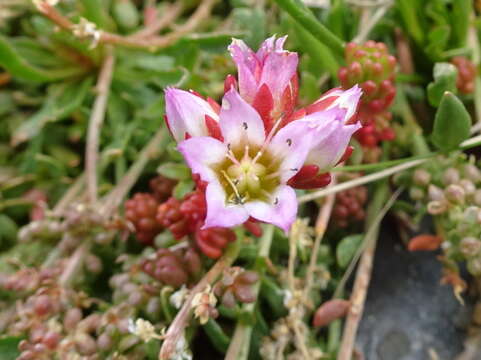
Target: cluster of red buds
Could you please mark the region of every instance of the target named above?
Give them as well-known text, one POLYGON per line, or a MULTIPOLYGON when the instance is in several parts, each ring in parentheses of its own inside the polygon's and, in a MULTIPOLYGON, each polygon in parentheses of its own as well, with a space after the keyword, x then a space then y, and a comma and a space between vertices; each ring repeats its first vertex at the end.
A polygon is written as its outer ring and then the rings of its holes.
POLYGON ((35 291, 41 287, 53 282, 56 280, 61 270, 59 267, 53 267, 51 268, 40 269, 34 268, 23 268, 12 274, 0 274, 0 288, 18 293, 31 292, 35 291))
POLYGON ((43 360, 51 359, 55 357, 57 347, 61 339, 61 335, 57 332, 49 330, 43 326, 39 326, 31 331, 29 340, 22 340, 19 344, 18 348, 21 353, 17 359, 20 360, 32 360, 36 359, 43 360))
MULTIPOLYGON (((149 193, 137 193, 125 203, 126 217, 135 227, 137 239, 144 244, 152 244, 153 240, 163 229, 167 229, 171 232, 175 239, 179 240, 190 235, 201 252, 213 259, 219 258, 228 244, 236 239, 235 233, 231 229, 216 227, 201 230, 206 216, 207 208, 205 196, 205 184, 198 177, 193 176, 197 185, 195 190, 185 195, 182 200, 172 197, 167 198, 166 191, 160 192, 159 188, 172 190, 172 182, 166 185, 166 181, 151 181, 151 188, 154 193, 161 193, 163 197, 155 196, 149 193), (163 202, 159 202, 159 199, 167 199, 163 202)), ((248 220, 243 226, 255 236, 262 236, 262 231, 260 226, 256 221, 248 220)))
POLYGON ((239 267, 232 267, 224 271, 222 278, 216 283, 213 289, 215 295, 221 299, 222 306, 223 305, 230 308, 235 306, 237 302, 244 303, 249 303, 254 302, 256 298, 254 293, 252 287, 259 279, 258 274, 252 271, 247 271, 239 267))
POLYGON ((153 258, 144 259, 141 264, 141 269, 150 276, 163 283, 177 288, 183 285, 195 280, 201 272, 201 260, 198 253, 193 248, 189 247, 185 249, 178 249, 174 251, 167 249, 158 249, 153 258))
POLYGON ((475 88, 476 68, 472 61, 467 58, 463 56, 456 56, 451 59, 451 63, 456 66, 458 72, 456 85, 459 91, 464 94, 468 94, 473 93, 475 88))
POLYGON ((338 227, 344 228, 356 221, 358 222, 364 220, 365 216, 365 212, 364 207, 367 200, 367 188, 364 186, 360 186, 337 193, 334 207, 332 215, 334 225, 338 227))
POLYGON ((345 48, 345 57, 347 65, 339 70, 338 75, 343 89, 347 89, 355 84, 359 84, 363 91, 363 93, 358 113, 358 120, 364 125, 355 135, 357 140, 365 147, 370 148, 376 147, 380 141, 389 141, 394 139, 395 133, 389 124, 392 116, 388 109, 392 103, 396 93, 394 82, 396 63, 395 57, 389 54, 386 44, 369 40, 365 44, 361 45, 353 43, 348 43, 345 48))

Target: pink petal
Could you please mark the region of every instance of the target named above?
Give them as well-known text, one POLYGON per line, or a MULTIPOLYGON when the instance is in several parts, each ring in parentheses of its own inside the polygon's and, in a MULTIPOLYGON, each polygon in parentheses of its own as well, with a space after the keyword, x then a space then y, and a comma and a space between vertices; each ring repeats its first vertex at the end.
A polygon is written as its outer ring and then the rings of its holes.
POLYGON ((250 144, 262 145, 265 139, 265 134, 263 121, 256 110, 242 99, 235 89, 232 89, 226 93, 222 101, 219 125, 226 144, 236 145, 245 141, 250 144))
POLYGON ((295 75, 298 63, 298 57, 297 53, 293 53, 286 51, 280 52, 272 52, 267 55, 263 63, 259 85, 266 83, 268 85, 273 95, 274 99, 280 99, 282 96, 284 91, 289 84, 293 76, 295 75))
POLYGON ((312 135, 315 131, 310 122, 301 120, 291 122, 279 130, 273 138, 268 146, 268 150, 274 157, 282 160, 280 168, 281 176, 281 182, 285 183, 300 170, 308 154, 311 149, 312 135))
POLYGON ((214 181, 208 184, 206 191, 207 211, 205 222, 202 229, 213 227, 232 227, 243 223, 250 217, 243 205, 227 204, 226 201, 226 195, 222 187, 218 181, 214 181))
POLYGON ((190 138, 179 143, 177 147, 184 157, 193 174, 199 174, 202 180, 208 182, 217 181, 217 177, 211 167, 214 164, 222 162, 225 158, 227 152, 227 148, 225 144, 211 137, 202 137, 196 137, 190 138))
POLYGON ((166 88, 165 94, 167 122, 170 130, 176 141, 183 141, 187 132, 191 137, 200 136, 207 136, 208 134, 205 122, 205 114, 218 121, 219 117, 209 104, 209 103, 198 96, 186 91, 174 88, 166 88))
POLYGON ((278 39, 277 40, 275 35, 274 35, 263 42, 260 47, 256 54, 258 58, 258 59, 263 60, 265 56, 271 52, 281 52, 286 51, 282 48, 287 38, 287 35, 278 39))
MULTIPOLYGON (((362 125, 358 122, 353 124, 345 125, 346 110, 339 112, 335 115, 337 108, 335 108, 324 112, 312 114, 304 119, 325 113, 330 113, 334 115, 328 122, 326 127, 326 121, 321 121, 317 120, 319 124, 313 137, 313 143, 312 150, 310 151, 306 161, 307 164, 314 164, 318 166, 321 172, 325 172, 336 165, 343 155, 347 147, 352 136, 362 125)), ((316 121, 311 119, 310 122, 314 125, 316 121)))
POLYGON ((271 223, 281 228, 287 233, 296 217, 298 203, 297 205, 296 193, 291 187, 284 185, 280 185, 272 197, 272 203, 257 201, 248 202, 244 205, 249 215, 256 219, 267 223, 271 223))
POLYGON ((238 74, 239 91, 242 97, 248 102, 252 102, 257 91, 258 83, 256 77, 256 69, 258 69, 260 65, 258 62, 256 54, 241 40, 237 39, 234 39, 228 49, 233 59, 237 66, 238 74))
POLYGON ((324 101, 329 98, 336 97, 336 99, 326 108, 329 109, 335 107, 339 107, 347 110, 345 121, 348 121, 356 113, 358 106, 359 101, 362 94, 361 88, 356 84, 351 88, 347 90, 337 89, 333 89, 321 97, 316 103, 324 101))

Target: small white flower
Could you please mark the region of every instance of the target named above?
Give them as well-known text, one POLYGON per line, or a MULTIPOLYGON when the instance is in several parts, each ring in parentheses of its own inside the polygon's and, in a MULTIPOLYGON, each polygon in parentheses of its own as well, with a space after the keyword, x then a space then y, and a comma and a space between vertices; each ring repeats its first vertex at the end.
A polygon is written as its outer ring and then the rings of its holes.
POLYGON ((80 18, 80 23, 73 25, 72 30, 73 34, 77 37, 82 38, 91 38, 92 42, 90 46, 91 50, 97 46, 100 39, 101 33, 97 28, 95 24, 91 22, 84 18, 80 18))
POLYGON ((163 339, 163 335, 157 334, 153 325, 149 321, 139 318, 134 323, 134 319, 129 319, 128 328, 129 332, 137 336, 143 340, 143 341, 148 342, 152 339, 163 339))
POLYGON ((169 300, 172 306, 173 306, 177 309, 180 309, 185 301, 188 295, 189 291, 184 284, 182 287, 171 295, 169 300))

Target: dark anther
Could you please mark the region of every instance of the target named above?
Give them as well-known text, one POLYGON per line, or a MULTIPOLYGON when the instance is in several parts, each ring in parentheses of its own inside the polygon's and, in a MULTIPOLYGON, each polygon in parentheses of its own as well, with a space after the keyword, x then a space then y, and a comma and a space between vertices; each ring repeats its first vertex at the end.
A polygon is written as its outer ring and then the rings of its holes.
POLYGON ((277 205, 279 202, 279 200, 276 196, 274 203, 274 205, 277 205))
POLYGON ((291 139, 287 139, 286 141, 289 147, 290 146, 292 145, 292 140, 291 139))
POLYGON ((291 168, 290 171, 297 171, 300 169, 296 168, 291 168))
POLYGON ((244 131, 245 130, 249 129, 248 128, 248 126, 246 122, 243 122, 244 131))

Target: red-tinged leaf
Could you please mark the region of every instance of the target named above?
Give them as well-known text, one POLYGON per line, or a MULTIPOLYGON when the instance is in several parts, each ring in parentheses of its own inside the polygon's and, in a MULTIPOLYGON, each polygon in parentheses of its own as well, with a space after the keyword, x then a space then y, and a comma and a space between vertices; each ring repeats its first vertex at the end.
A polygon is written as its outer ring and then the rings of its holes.
POLYGON ((252 106, 257 110, 263 121, 265 129, 266 135, 270 132, 274 124, 271 115, 272 109, 273 111, 274 102, 271 91, 267 85, 263 84, 259 89, 255 97, 252 106))
POLYGON ((438 236, 429 234, 424 234, 413 237, 410 241, 408 245, 408 251, 432 251, 438 249, 442 241, 442 238, 438 236))
POLYGON ((226 78, 224 82, 224 91, 225 93, 232 89, 233 88, 237 88, 237 81, 235 77, 233 75, 229 74, 226 78))
POLYGON ((347 313, 350 306, 350 302, 346 300, 342 299, 333 299, 322 304, 316 311, 313 318, 313 326, 317 328, 323 327, 329 324, 333 321, 340 318, 344 317, 347 313))

